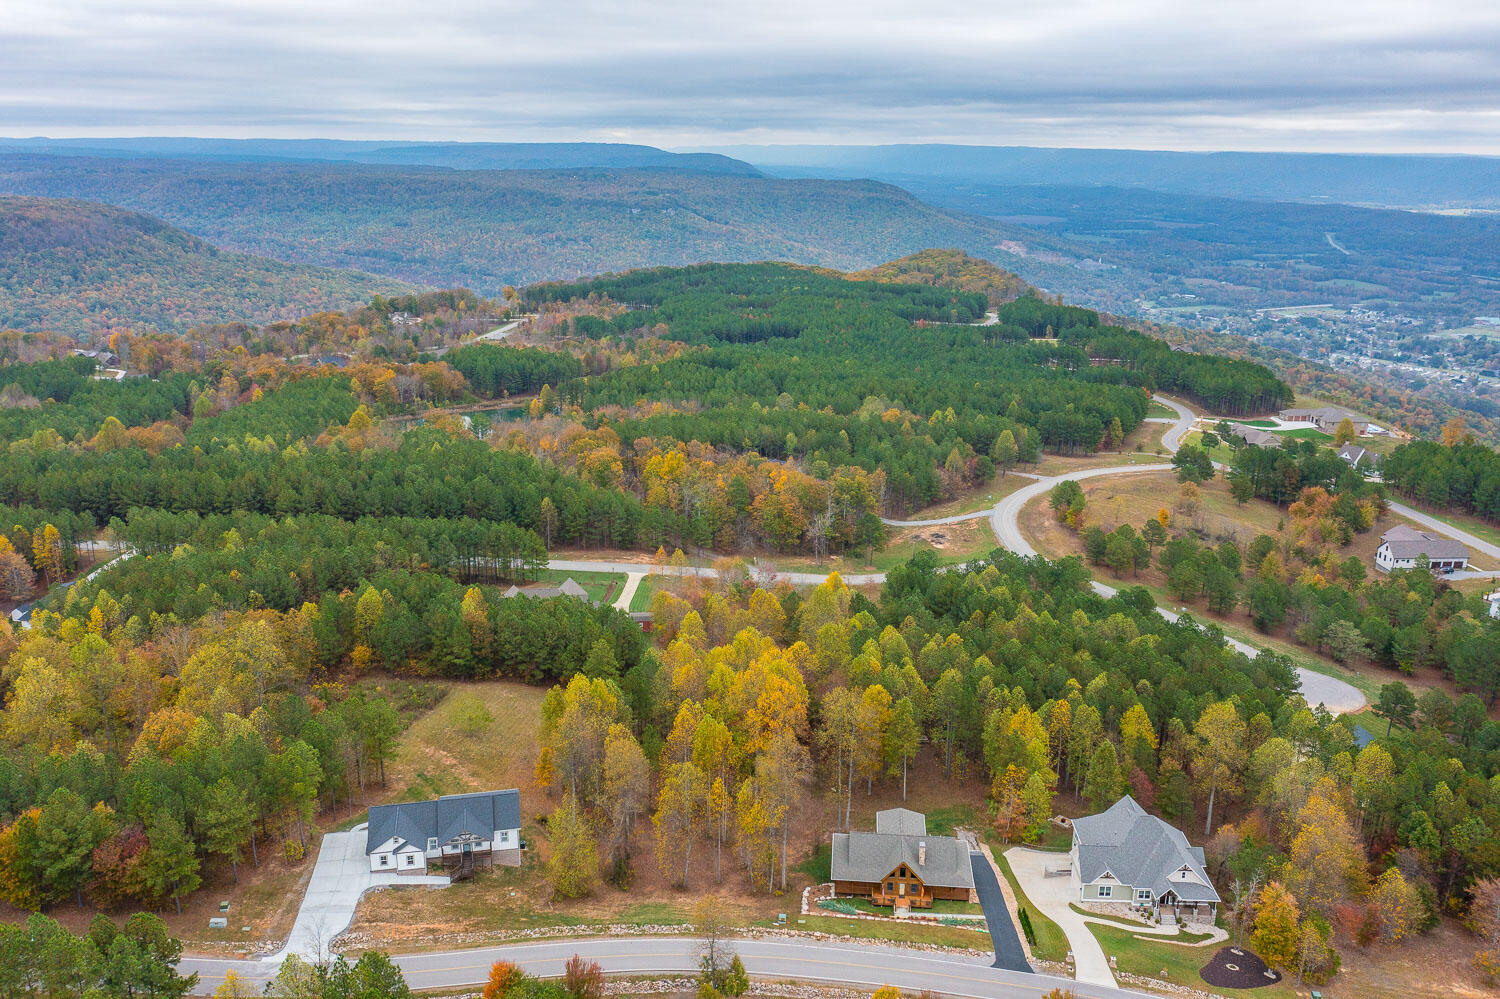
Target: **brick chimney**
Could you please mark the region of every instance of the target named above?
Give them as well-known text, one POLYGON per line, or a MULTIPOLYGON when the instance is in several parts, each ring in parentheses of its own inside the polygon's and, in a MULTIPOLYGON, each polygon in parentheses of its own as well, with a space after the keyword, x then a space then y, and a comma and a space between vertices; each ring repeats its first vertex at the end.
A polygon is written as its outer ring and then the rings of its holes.
POLYGON ((925 866, 926 860, 926 849, 927 845, 925 840, 920 840, 918 845, 919 849, 918 856, 918 860, 919 866, 925 866))

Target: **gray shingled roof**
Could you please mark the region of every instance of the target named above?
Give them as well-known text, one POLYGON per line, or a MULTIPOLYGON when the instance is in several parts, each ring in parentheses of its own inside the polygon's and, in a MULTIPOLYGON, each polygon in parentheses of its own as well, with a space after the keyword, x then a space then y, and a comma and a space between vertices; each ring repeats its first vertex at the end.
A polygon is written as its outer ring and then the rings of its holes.
POLYGON ((1366 420, 1344 409, 1337 407, 1321 407, 1308 409, 1288 409, 1280 411, 1279 415, 1285 420, 1306 420, 1312 422, 1339 422, 1347 418, 1355 425, 1368 424, 1366 420))
POLYGON ((1156 899, 1171 891, 1184 901, 1218 902, 1219 898, 1203 866, 1203 849, 1191 846, 1182 832, 1164 821, 1148 814, 1131 796, 1126 795, 1103 813, 1075 819, 1073 825, 1080 880, 1085 884, 1092 883, 1107 871, 1122 885, 1151 889, 1156 899), (1203 884, 1172 880, 1171 875, 1186 866, 1201 880, 1203 884))
POLYGON ((436 837, 440 844, 446 844, 466 834, 475 835, 485 840, 490 839, 496 830, 520 828, 519 789, 503 790, 444 796, 436 800, 372 806, 369 811, 366 854, 373 853, 392 836, 423 851, 429 838, 436 837))
POLYGON ((925 815, 903 809, 894 809, 877 815, 877 828, 921 828, 924 833, 904 834, 886 831, 839 833, 833 835, 831 874, 834 881, 879 882, 904 862, 927 886, 973 888, 974 883, 968 845, 952 837, 925 835, 925 815), (919 863, 924 843, 926 863, 919 863))
POLYGON ((904 808, 896 808, 882 811, 876 813, 875 828, 876 833, 915 836, 926 836, 926 823, 924 814, 904 808))
POLYGON ((1431 560, 1467 559, 1469 555, 1468 549, 1458 541, 1435 534, 1416 530, 1403 524, 1392 528, 1382 536, 1382 542, 1389 547, 1391 555, 1396 560, 1415 559, 1424 554, 1431 560))
POLYGON ((573 579, 569 576, 559 587, 535 587, 527 589, 522 589, 517 586, 513 585, 501 595, 504 597, 523 596, 534 599, 547 599, 565 596, 569 596, 587 600, 587 591, 573 579))
POLYGON ((1357 467, 1369 458, 1369 452, 1363 447, 1347 442, 1338 452, 1339 456, 1344 460, 1350 463, 1352 467, 1357 467))
POLYGON ((1278 447, 1282 446, 1282 440, 1278 435, 1255 428, 1241 425, 1230 425, 1229 432, 1233 435, 1242 439, 1248 444, 1269 447, 1278 447))

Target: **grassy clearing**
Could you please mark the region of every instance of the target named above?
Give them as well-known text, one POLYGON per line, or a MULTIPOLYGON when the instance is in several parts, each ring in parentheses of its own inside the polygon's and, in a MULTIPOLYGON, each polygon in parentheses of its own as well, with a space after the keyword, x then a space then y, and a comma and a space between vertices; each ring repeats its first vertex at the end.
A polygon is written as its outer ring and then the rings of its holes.
POLYGON ((992 852, 1000 870, 1007 880, 1021 910, 1026 912, 1036 937, 1036 944, 1032 949, 1033 955, 1039 960, 1063 962, 1070 948, 1065 935, 1059 926, 1033 905, 1022 890, 1005 857, 992 843, 992 852))
MULTIPOLYGON (((1189 988, 1207 989, 1198 972, 1214 953, 1213 947, 1196 948, 1139 939, 1129 930, 1089 923, 1088 928, 1098 940, 1107 957, 1115 957, 1118 971, 1139 975, 1189 988)), ((1287 978, 1278 983, 1257 988, 1251 993, 1258 999, 1293 999, 1299 994, 1287 978)), ((1173 939, 1181 941, 1194 939, 1187 934, 1173 939)))
POLYGON ((864 552, 852 552, 819 560, 811 556, 771 556, 758 559, 756 564, 777 571, 825 574, 835 572, 847 575, 877 571, 886 572, 908 561, 919 551, 930 550, 936 555, 938 564, 959 564, 986 556, 998 545, 985 517, 956 523, 910 528, 887 527, 888 541, 884 548, 874 553, 873 559, 867 560, 864 552))
MULTIPOLYGON (((930 912, 935 915, 954 914, 952 915, 983 915, 982 906, 964 901, 941 899, 935 899, 930 912)), ((865 914, 888 917, 892 914, 891 908, 878 906, 868 899, 845 897, 841 897, 837 900, 840 905, 848 905, 865 914)), ((925 914, 930 910, 912 910, 918 914, 925 914)), ((829 910, 827 914, 836 917, 837 912, 829 910)))
POLYGON ((1028 484, 1031 480, 1025 476, 1008 474, 1003 476, 997 474, 991 481, 983 486, 965 490, 951 500, 940 502, 894 519, 913 520, 925 520, 949 517, 991 508, 1003 497, 1028 484))
POLYGON ((647 575, 640 583, 630 603, 629 611, 633 613, 649 611, 654 594, 664 581, 663 577, 656 575, 647 575))
POLYGON ((530 786, 537 751, 541 701, 546 689, 507 682, 453 684, 444 698, 429 712, 413 721, 403 736, 394 761, 388 766, 387 785, 403 788, 392 800, 419 800, 437 795, 495 788, 530 786), (476 701, 489 719, 481 724, 484 715, 472 710, 476 701))
POLYGON ((1299 440, 1311 440, 1321 443, 1332 443, 1333 437, 1315 428, 1309 427, 1279 432, 1279 435, 1286 439, 1299 440))
POLYGON ((583 572, 547 569, 539 573, 537 584, 548 586, 556 586, 570 578, 583 587, 592 602, 603 602, 607 595, 611 601, 624 585, 626 577, 621 573, 597 572, 583 572))
MULTIPOLYGON (((792 916, 789 912, 787 928, 799 931, 824 933, 866 939, 903 943, 926 944, 946 947, 991 950, 992 942, 987 930, 889 920, 872 920, 840 918, 836 916, 792 916)), ((766 920, 758 925, 767 926, 778 925, 772 920, 766 920)))
POLYGON ((1176 413, 1170 408, 1152 399, 1148 406, 1146 414, 1147 418, 1165 418, 1176 419, 1176 413))
POLYGON ((1149 925, 1141 920, 1125 916, 1094 912, 1086 909, 1076 903, 1069 903, 1070 909, 1087 918, 1107 921, 1111 923, 1140 928, 1149 925))

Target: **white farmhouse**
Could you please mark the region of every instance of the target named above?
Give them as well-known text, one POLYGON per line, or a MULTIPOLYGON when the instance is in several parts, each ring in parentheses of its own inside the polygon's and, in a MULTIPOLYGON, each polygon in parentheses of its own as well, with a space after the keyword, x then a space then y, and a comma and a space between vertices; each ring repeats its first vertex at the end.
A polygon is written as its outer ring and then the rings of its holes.
POLYGON ((1101 814, 1074 819, 1071 855, 1071 876, 1078 901, 1085 903, 1102 903, 1146 911, 1166 921, 1187 920, 1212 923, 1220 899, 1204 868, 1204 850, 1191 846, 1181 831, 1148 813, 1128 794, 1101 814))
POLYGON ((446 796, 433 800, 373 806, 369 811, 367 849, 372 871, 425 875, 430 864, 454 865, 459 873, 471 871, 480 858, 492 865, 519 866, 521 859, 519 789, 511 789, 446 796))
POLYGON ((1411 569, 1417 566, 1419 558, 1426 556, 1430 569, 1435 573, 1449 573, 1466 569, 1469 561, 1469 552, 1461 542, 1429 532, 1420 531, 1405 525, 1398 525, 1385 533, 1375 556, 1376 568, 1388 573, 1397 569, 1411 569))

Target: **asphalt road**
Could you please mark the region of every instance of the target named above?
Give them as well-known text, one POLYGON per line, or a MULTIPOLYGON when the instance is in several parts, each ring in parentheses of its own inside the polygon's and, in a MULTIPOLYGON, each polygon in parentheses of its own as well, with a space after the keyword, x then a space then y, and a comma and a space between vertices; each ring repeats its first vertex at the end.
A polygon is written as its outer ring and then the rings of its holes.
POLYGON ((994 950, 993 967, 1029 973, 1033 970, 1027 961, 1018 932, 993 869, 983 853, 971 852, 970 857, 976 891, 985 915, 994 950))
MULTIPOLYGON (((911 993, 927 991, 968 999, 1037 999, 1055 988, 1070 988, 1082 999, 1139 999, 1140 993, 992 967, 987 958, 882 945, 790 939, 745 939, 732 942, 751 976, 760 979, 834 982, 874 990, 886 984, 911 993)), ((691 974, 697 970, 701 941, 684 937, 631 937, 563 940, 400 956, 393 958, 413 989, 453 988, 483 984, 494 961, 507 960, 539 977, 560 977, 566 960, 576 954, 599 963, 612 975, 691 974)), ((273 962, 185 959, 180 969, 199 974, 198 994, 212 993, 230 969, 257 986, 275 974, 273 962)))

